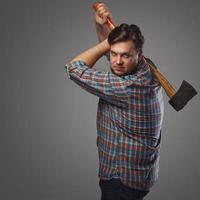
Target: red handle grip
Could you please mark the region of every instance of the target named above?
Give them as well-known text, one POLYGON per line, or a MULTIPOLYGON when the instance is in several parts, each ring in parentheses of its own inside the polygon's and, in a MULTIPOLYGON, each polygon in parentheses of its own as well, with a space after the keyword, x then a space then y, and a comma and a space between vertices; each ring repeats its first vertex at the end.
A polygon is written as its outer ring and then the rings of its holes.
MULTIPOLYGON (((107 21, 106 24, 110 29, 114 29, 115 27, 110 17, 107 17, 107 21)), ((96 2, 92 4, 93 9, 96 11, 97 11, 101 2, 96 2)))

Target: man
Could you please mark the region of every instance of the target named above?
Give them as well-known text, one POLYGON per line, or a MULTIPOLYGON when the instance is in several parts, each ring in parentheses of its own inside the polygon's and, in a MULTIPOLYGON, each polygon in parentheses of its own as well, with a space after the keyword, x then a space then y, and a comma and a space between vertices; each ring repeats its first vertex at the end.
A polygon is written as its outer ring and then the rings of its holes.
POLYGON ((78 55, 65 67, 68 72, 70 79, 89 92, 99 97, 97 117, 97 143, 99 159, 99 183, 102 193, 101 200, 142 200, 158 178, 159 151, 161 136, 161 128, 163 117, 163 106, 162 89, 158 82, 153 78, 150 70, 143 56, 142 50, 144 41, 142 34, 138 26, 132 25, 122 24, 110 32, 105 26, 106 18, 112 16, 105 4, 101 4, 97 12, 95 12, 95 19, 97 31, 100 43, 78 55), (105 72, 93 69, 95 62, 100 58, 108 53, 111 71, 105 72))

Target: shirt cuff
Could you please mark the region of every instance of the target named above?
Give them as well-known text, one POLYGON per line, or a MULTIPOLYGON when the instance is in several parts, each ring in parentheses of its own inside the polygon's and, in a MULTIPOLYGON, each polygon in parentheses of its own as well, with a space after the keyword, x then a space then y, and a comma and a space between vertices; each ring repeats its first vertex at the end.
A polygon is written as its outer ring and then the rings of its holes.
POLYGON ((65 70, 65 74, 66 72, 68 76, 70 79, 70 72, 74 71, 75 69, 75 71, 78 70, 78 71, 81 70, 81 71, 86 69, 89 68, 88 66, 84 61, 80 60, 77 60, 70 63, 71 64, 66 64, 64 70, 65 70))
POLYGON ((74 62, 70 63, 70 66, 74 68, 75 67, 79 66, 82 67, 83 66, 88 67, 86 63, 84 61, 80 60, 75 60, 77 61, 72 61, 74 62))

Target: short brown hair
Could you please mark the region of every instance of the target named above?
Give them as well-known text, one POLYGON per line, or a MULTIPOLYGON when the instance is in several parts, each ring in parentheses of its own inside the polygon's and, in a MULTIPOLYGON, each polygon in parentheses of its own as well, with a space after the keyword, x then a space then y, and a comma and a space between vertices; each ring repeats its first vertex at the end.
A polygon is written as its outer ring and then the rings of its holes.
POLYGON ((144 42, 144 38, 141 32, 139 27, 137 25, 133 24, 129 25, 124 23, 119 26, 117 26, 112 30, 108 36, 108 43, 111 45, 118 42, 132 40, 135 45, 137 51, 142 51, 144 42))

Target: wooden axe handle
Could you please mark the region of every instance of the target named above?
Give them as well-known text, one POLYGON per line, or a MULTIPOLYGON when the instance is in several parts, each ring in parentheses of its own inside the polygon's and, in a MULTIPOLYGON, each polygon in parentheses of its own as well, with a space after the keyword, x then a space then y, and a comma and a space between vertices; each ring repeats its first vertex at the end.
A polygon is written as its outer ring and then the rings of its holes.
MULTIPOLYGON (((164 89, 168 97, 171 99, 171 98, 176 92, 175 90, 169 82, 161 73, 154 64, 144 57, 143 57, 145 61, 148 65, 152 73, 155 78, 161 85, 164 89)), ((115 27, 111 19, 108 16, 106 24, 111 30, 115 28, 115 27)), ((92 5, 92 6, 95 11, 97 11, 99 6, 100 2, 97 2, 92 5)))
POLYGON ((170 99, 174 96, 176 92, 175 90, 169 82, 162 74, 152 62, 147 61, 147 60, 148 59, 144 58, 148 65, 152 73, 155 78, 161 85, 165 91, 167 95, 170 99))

